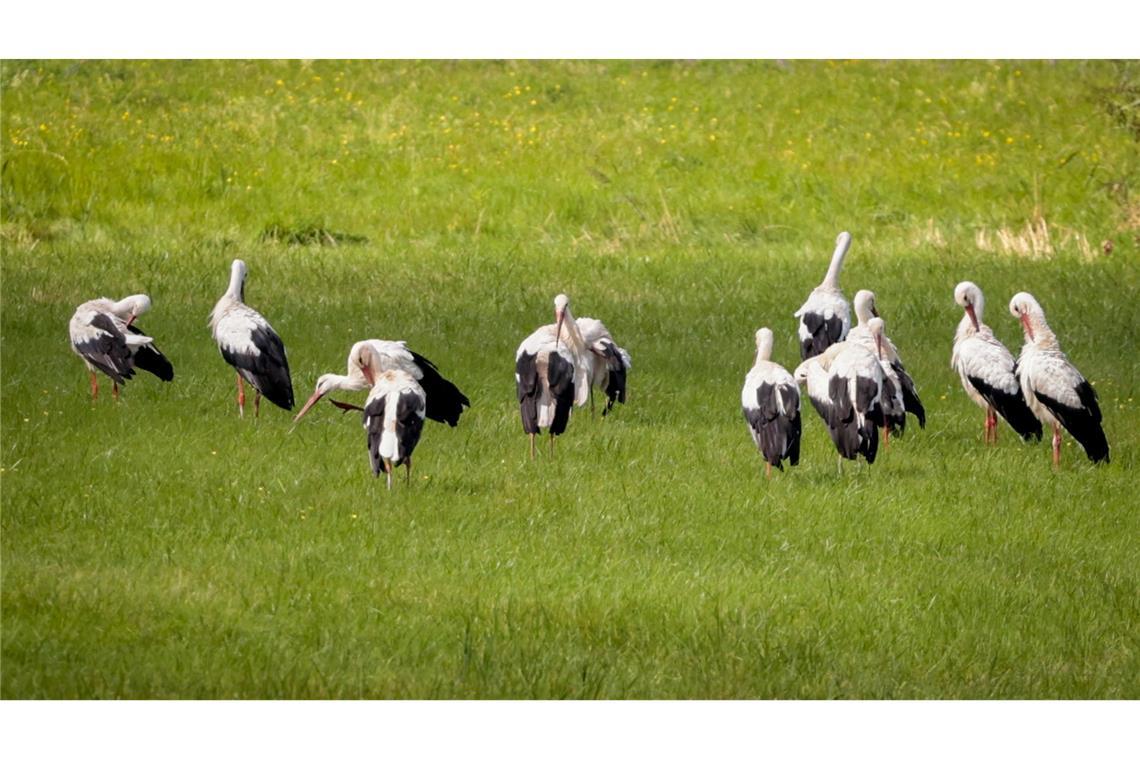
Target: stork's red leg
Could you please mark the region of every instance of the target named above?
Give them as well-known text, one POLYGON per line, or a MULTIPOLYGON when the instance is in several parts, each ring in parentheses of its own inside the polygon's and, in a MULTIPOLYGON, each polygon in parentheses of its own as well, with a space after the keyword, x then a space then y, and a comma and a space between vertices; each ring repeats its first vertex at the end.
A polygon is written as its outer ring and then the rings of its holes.
POLYGON ((765 470, 766 478, 771 479, 771 463, 766 461, 765 464, 766 465, 765 470))
POLYGON ((255 399, 254 403, 255 409, 255 419, 259 418, 259 404, 261 395, 260 391, 255 389, 255 399))
POLYGON ((113 397, 116 402, 119 400, 120 396, 119 389, 119 385, 113 381, 113 389, 112 393, 113 397))
POLYGON ((240 374, 237 374, 237 401, 239 408, 239 417, 244 417, 245 392, 243 380, 240 374))
POLYGON ((985 439, 986 443, 996 443, 997 439, 997 422, 996 413, 992 407, 987 407, 986 413, 985 430, 985 439))
POLYGON ((98 382, 96 373, 92 371, 90 374, 90 378, 92 395, 92 400, 95 401, 98 397, 98 382))
POLYGON ((390 461, 384 458, 383 462, 386 475, 387 488, 390 492, 391 489, 392 477, 392 466, 390 461))
POLYGON ((529 443, 530 459, 533 461, 535 458, 535 434, 530 432, 529 437, 529 443))
POLYGON ((1054 423, 1054 429, 1052 443, 1053 466, 1055 470, 1058 470, 1060 466, 1061 438, 1060 426, 1056 423, 1054 423))

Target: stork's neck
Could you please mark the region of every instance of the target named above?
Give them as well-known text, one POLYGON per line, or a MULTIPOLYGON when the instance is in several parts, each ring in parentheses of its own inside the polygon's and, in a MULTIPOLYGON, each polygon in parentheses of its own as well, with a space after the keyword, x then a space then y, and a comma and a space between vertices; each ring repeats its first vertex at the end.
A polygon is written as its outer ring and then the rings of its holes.
POLYGON ((757 346, 756 359, 754 365, 758 365, 762 362, 769 361, 772 353, 773 345, 772 338, 762 339, 757 340, 757 346))
POLYGON ((1055 350, 1061 350, 1059 343, 1055 334, 1048 325, 1045 319, 1044 314, 1039 312, 1035 313, 1031 311, 1028 316, 1029 325, 1033 334, 1032 340, 1026 334, 1026 341, 1035 347, 1040 349, 1055 350))
POLYGON ((244 302, 244 274, 238 266, 234 266, 231 270, 231 275, 225 296, 240 302, 244 302))
POLYGON ((976 331, 968 313, 963 312, 963 316, 958 325, 956 333, 959 338, 963 338, 981 331, 982 323, 980 317, 978 318, 979 329, 976 331))
POLYGON ((356 371, 348 375, 333 375, 332 380, 334 384, 334 390, 353 391, 364 390, 371 387, 361 371, 357 367, 356 371))
POLYGON ((568 306, 564 311, 564 315, 562 323, 562 328, 559 337, 567 343, 575 353, 583 353, 586 349, 585 342, 581 332, 568 306))
POLYGON ((850 238, 846 237, 841 239, 838 243, 832 257, 829 267, 820 287, 829 288, 839 290, 839 275, 846 255, 849 248, 850 238))

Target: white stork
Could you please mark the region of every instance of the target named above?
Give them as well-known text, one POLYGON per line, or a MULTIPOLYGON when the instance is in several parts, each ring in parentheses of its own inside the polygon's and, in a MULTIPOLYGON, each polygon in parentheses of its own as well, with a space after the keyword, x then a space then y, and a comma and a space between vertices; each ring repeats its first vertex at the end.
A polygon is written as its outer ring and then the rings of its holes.
POLYGON ((281 339, 262 315, 244 303, 244 282, 247 270, 246 263, 236 258, 232 264, 229 285, 225 293, 217 303, 210 316, 210 326, 223 358, 236 369, 239 415, 244 416, 245 393, 243 379, 255 388, 255 417, 259 412, 259 404, 262 394, 273 404, 290 411, 295 404, 287 357, 281 339))
POLYGON ((411 485, 412 455, 419 441, 424 423, 427 398, 423 389, 411 374, 400 370, 385 370, 374 373, 371 366, 362 367, 362 374, 371 390, 363 407, 337 401, 331 402, 343 411, 354 410, 363 412, 363 426, 367 434, 367 444, 370 462, 374 476, 378 477, 381 472, 386 473, 387 489, 391 490, 393 469, 403 462, 406 468, 406 483, 411 485))
POLYGON ((422 355, 408 349, 404 341, 370 339, 353 344, 348 357, 346 375, 324 374, 319 377, 314 392, 293 420, 298 421, 323 397, 333 391, 356 391, 370 388, 373 383, 366 378, 366 370, 373 376, 388 371, 405 372, 415 380, 426 395, 426 418, 455 427, 465 407, 470 407, 470 401, 454 384, 441 376, 435 364, 422 355))
POLYGON ((1092 462, 1108 462, 1110 451, 1102 426, 1102 417, 1095 390, 1064 354, 1055 335, 1046 322, 1043 310, 1031 294, 1020 292, 1011 299, 1008 310, 1021 321, 1025 335, 1025 342, 1018 360, 1016 371, 1026 402, 1037 418, 1045 425, 1051 425, 1053 429, 1052 447, 1054 468, 1059 468, 1060 460, 1061 428, 1065 428, 1081 445, 1092 462))
MULTIPOLYGON (((891 395, 899 396, 904 410, 917 418, 921 429, 925 427, 925 411, 917 392, 914 381, 903 365, 896 347, 880 326, 880 335, 877 339, 870 328, 870 321, 880 317, 877 307, 875 294, 869 290, 861 290, 856 293, 853 303, 858 325, 852 327, 845 341, 859 344, 871 351, 884 362, 884 372, 893 387, 891 395)), ((895 430, 901 435, 905 426, 905 416, 900 424, 888 424, 888 429, 895 430)), ((897 416, 888 412, 896 421, 897 416)))
POLYGON ((839 286, 839 276, 843 262, 851 243, 851 234, 845 231, 838 235, 834 252, 828 270, 821 284, 814 289, 804 303, 793 315, 800 320, 798 331, 800 343, 801 358, 805 360, 821 353, 829 346, 844 340, 850 328, 850 307, 839 286))
POLYGON ((611 411, 615 402, 625 403, 627 374, 632 367, 629 353, 623 348, 617 345, 607 328, 600 320, 587 317, 580 317, 575 320, 590 354, 591 369, 590 386, 591 411, 593 407, 593 397, 592 390, 595 385, 607 395, 607 403, 602 413, 604 417, 611 411))
POLYGON ((783 471, 782 462, 786 458, 793 467, 799 462, 801 432, 800 395, 796 381, 786 369, 770 360, 773 344, 773 332, 764 326, 754 334, 757 352, 754 365, 746 375, 741 394, 742 411, 752 437, 765 462, 765 475, 770 478, 772 465, 783 471))
POLYGON ((70 321, 69 330, 72 349, 85 363, 90 373, 92 400, 98 397, 97 369, 113 380, 112 395, 118 400, 120 386, 135 374, 136 368, 150 372, 164 381, 171 381, 173 377, 173 366, 154 344, 153 340, 133 324, 138 317, 150 310, 152 301, 146 294, 136 294, 116 302, 106 298, 93 299, 79 306, 70 321))
POLYGON ((560 294, 554 299, 556 323, 538 328, 521 343, 516 353, 515 376, 523 430, 529 435, 531 459, 535 454, 535 437, 540 428, 548 428, 550 435, 550 448, 553 456, 555 436, 562 434, 567 426, 572 406, 583 406, 589 398, 589 375, 591 367, 588 350, 569 307, 569 298, 564 294, 560 294))
POLYGON ((970 399, 986 411, 984 443, 997 442, 997 415, 1001 415, 1024 440, 1042 439, 1042 426, 1027 404, 1016 374, 1016 363, 1011 353, 993 334, 991 328, 983 323, 984 298, 979 286, 964 280, 954 290, 955 301, 965 312, 956 329, 950 365, 959 374, 963 388, 970 399))
POLYGON ((883 373, 883 387, 880 399, 882 410, 882 425, 884 449, 888 448, 890 432, 894 431, 900 436, 905 432, 906 416, 906 395, 903 390, 904 384, 894 366, 885 358, 884 343, 888 340, 884 334, 884 321, 878 317, 873 317, 868 321, 866 326, 872 338, 872 352, 878 360, 883 373))
POLYGON ((881 366, 873 354, 857 344, 839 343, 828 347, 824 352, 801 363, 793 374, 797 382, 805 383, 810 400, 827 425, 831 437, 841 458, 854 459, 861 453, 869 464, 875 461, 878 445, 878 428, 882 423, 881 397, 883 385, 883 375, 881 366))

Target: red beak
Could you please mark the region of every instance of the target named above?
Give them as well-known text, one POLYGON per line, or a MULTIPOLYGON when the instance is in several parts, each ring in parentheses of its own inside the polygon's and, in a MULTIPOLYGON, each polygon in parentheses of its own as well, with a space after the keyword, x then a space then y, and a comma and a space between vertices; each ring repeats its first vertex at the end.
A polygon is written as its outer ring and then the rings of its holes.
POLYGON ((370 366, 364 365, 361 368, 363 374, 369 385, 375 385, 375 379, 374 375, 370 366))
POLYGON ((127 320, 126 323, 126 327, 129 328, 138 315, 135 314, 131 314, 127 320))
POLYGON ((881 361, 883 357, 882 352, 882 338, 881 334, 876 336, 877 351, 878 357, 881 361))
POLYGON ((1024 330, 1026 334, 1030 340, 1034 340, 1034 336, 1032 328, 1029 322, 1028 316, 1026 313, 1022 313, 1020 317, 1024 330))
POLYGON ((970 319, 976 331, 980 329, 979 323, 976 316, 973 304, 967 304, 964 308, 970 319))
POLYGON ((294 418, 294 422, 298 421, 325 395, 318 391, 313 394, 294 418))
POLYGON ((558 349, 560 337, 561 329, 564 321, 565 311, 561 312, 556 312, 556 350, 558 349))

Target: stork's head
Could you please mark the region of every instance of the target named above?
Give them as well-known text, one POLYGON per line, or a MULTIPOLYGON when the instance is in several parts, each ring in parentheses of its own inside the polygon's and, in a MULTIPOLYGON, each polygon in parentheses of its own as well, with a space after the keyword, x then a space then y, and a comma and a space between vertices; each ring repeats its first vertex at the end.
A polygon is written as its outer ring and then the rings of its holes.
POLYGON ((798 384, 802 385, 806 383, 808 378, 809 366, 815 360, 814 359, 808 359, 797 366, 793 373, 793 377, 798 384))
POLYGON ((350 352, 349 363, 351 367, 359 369, 365 379, 370 386, 375 384, 376 376, 378 372, 377 360, 375 349, 366 341, 355 343, 350 352))
POLYGON ((561 335, 562 326, 567 316, 570 316, 569 305, 570 303, 569 298, 566 294, 560 293, 554 298, 554 303, 556 326, 556 349, 561 335))
POLYGON ((859 324, 865 324, 873 317, 879 316, 876 306, 875 293, 869 290, 863 290, 857 291, 853 302, 856 315, 859 324))
POLYGON ((128 327, 140 316, 148 312, 152 308, 151 299, 146 294, 135 294, 127 297, 119 301, 112 307, 112 311, 119 317, 125 320, 128 327))
POLYGON ((774 340, 773 332, 768 327, 762 327, 755 332, 755 342, 757 350, 757 358, 760 360, 768 360, 771 356, 774 340))
POLYGON ((240 259, 235 259, 231 265, 231 274, 229 286, 227 293, 231 296, 240 300, 244 301, 244 283, 247 273, 247 267, 244 261, 240 259))
POLYGON ((294 422, 299 420, 318 402, 327 394, 339 387, 342 377, 334 374, 323 374, 318 379, 313 393, 295 417, 294 422))
POLYGON ((877 316, 868 321, 867 326, 876 343, 876 350, 877 358, 883 359, 882 342, 884 329, 885 325, 883 320, 877 316))
POLYGON ((963 281, 956 286, 954 293, 955 302, 965 310, 976 330, 980 329, 980 321, 982 316, 984 301, 980 287, 969 281, 963 281))
POLYGON ((1010 301, 1009 308, 1011 315, 1020 320, 1022 324, 1026 337, 1031 342, 1035 340, 1034 325, 1044 323, 1044 317, 1042 308, 1033 296, 1025 292, 1018 292, 1010 301))

